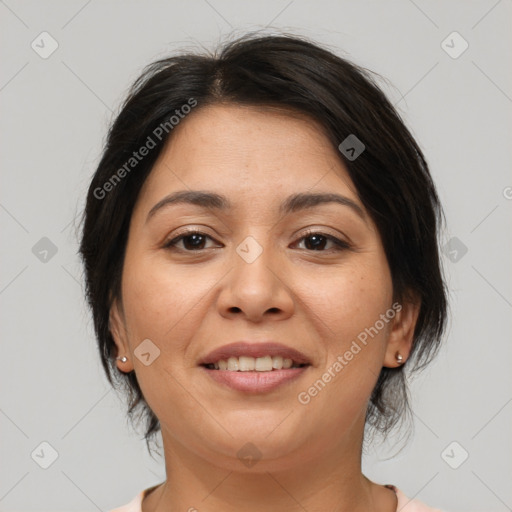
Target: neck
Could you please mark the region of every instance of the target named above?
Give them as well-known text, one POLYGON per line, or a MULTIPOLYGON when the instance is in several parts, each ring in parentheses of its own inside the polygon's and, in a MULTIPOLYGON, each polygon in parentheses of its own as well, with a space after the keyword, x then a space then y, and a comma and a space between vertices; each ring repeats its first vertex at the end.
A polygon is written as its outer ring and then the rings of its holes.
POLYGON ((171 512, 175 511, 202 512, 240 512, 269 512, 277 510, 286 510, 290 512, 300 512, 318 510, 332 510, 338 512, 395 512, 397 502, 394 492, 370 481, 361 472, 361 458, 362 438, 341 441, 338 446, 329 445, 328 451, 307 456, 291 455, 285 460, 259 460, 251 468, 245 467, 236 457, 230 461, 224 459, 212 460, 193 452, 162 430, 166 464, 167 480, 143 499, 142 512, 171 512))

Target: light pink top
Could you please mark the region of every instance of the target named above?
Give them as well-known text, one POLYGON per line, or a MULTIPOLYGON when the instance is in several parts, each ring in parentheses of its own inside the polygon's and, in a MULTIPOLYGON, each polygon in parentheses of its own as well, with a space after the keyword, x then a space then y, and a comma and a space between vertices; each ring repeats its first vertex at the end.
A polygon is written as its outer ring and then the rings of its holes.
MULTIPOLYGON (((442 510, 429 507, 422 503, 414 499, 410 499, 397 488, 392 485, 385 486, 388 487, 395 491, 398 501, 397 512, 443 512, 442 510)), ((153 486, 153 487, 143 490, 127 504, 121 507, 114 509, 108 512, 142 512, 141 506, 144 496, 158 486, 153 486)))

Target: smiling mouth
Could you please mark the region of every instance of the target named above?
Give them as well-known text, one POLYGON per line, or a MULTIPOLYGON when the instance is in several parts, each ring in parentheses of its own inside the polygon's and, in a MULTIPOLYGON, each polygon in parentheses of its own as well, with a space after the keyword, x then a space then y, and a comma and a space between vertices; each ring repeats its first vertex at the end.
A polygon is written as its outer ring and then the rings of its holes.
POLYGON ((239 357, 231 357, 226 360, 222 359, 214 363, 205 364, 201 365, 210 370, 222 370, 234 372, 269 372, 309 366, 309 364, 303 364, 296 362, 289 358, 284 358, 281 356, 265 356, 256 358, 247 356, 241 356, 239 357))

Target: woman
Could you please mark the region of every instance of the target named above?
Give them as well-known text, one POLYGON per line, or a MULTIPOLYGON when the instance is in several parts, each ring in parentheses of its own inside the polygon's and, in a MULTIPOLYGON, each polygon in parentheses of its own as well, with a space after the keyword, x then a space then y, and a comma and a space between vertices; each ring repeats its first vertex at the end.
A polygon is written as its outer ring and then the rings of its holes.
POLYGON ((404 368, 418 369, 426 365, 437 351, 446 321, 446 292, 440 269, 437 235, 442 210, 422 152, 388 100, 363 69, 300 37, 245 37, 225 46, 218 55, 186 54, 152 63, 136 82, 110 130, 104 153, 89 189, 80 251, 85 264, 88 299, 92 309, 103 366, 111 383, 126 386, 131 413, 140 409, 146 419, 146 441, 161 430, 167 477, 164 483, 143 491, 118 512, 318 510, 404 512, 435 510, 407 497, 396 486, 373 483, 360 470, 365 426, 387 434, 408 411, 404 368))

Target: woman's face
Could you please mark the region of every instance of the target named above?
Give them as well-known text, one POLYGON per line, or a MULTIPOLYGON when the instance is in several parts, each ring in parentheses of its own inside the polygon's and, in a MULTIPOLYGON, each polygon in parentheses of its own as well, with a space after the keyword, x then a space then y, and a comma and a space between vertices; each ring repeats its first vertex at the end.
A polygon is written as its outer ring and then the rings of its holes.
MULTIPOLYGON (((257 469, 285 468, 332 451, 334 446, 359 449, 368 400, 383 365, 394 367, 396 350, 407 356, 413 326, 407 324, 406 309, 393 308, 392 281, 380 238, 336 152, 316 124, 308 120, 241 106, 212 106, 192 113, 176 128, 142 189, 132 216, 123 272, 121 302, 112 309, 111 324, 120 355, 128 355, 128 363, 118 363, 121 372, 134 369, 145 399, 160 421, 164 443, 176 450, 184 447, 200 457, 227 468, 245 470, 239 459, 247 454, 259 460, 257 469), (208 369, 201 365, 211 351, 241 341, 256 345, 270 341, 301 352, 310 365, 297 369, 242 372, 208 369), (199 191, 225 197, 225 205, 162 201, 178 191, 199 191), (300 195, 337 194, 341 201, 300 200, 300 195), (189 230, 202 233, 177 240, 189 230), (276 371, 283 380, 268 384, 276 371)), ((280 347, 263 349, 271 356, 279 355, 280 347)), ((263 370, 270 359, 264 356, 258 363, 263 370)), ((239 348, 240 356, 258 353, 239 348)))

